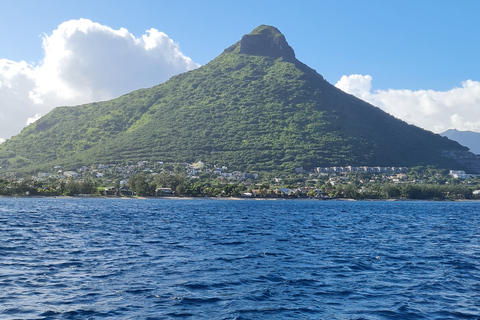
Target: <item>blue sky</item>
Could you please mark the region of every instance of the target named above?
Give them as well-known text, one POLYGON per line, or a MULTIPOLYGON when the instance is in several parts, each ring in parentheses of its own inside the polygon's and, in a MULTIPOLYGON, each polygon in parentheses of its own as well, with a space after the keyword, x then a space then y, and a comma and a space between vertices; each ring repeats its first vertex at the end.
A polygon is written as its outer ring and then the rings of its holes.
MULTIPOLYGON (((441 124, 415 122, 416 117, 428 118, 429 112, 443 113, 442 105, 432 111, 429 105, 424 107, 426 111, 417 115, 413 113, 415 109, 402 112, 407 106, 392 104, 391 99, 402 99, 401 93, 408 93, 406 100, 416 103, 425 99, 424 92, 431 91, 440 94, 435 96, 427 95, 430 104, 441 98, 444 93, 473 84, 473 92, 480 78, 480 65, 477 61, 480 43, 480 1, 467 0, 459 1, 426 0, 418 1, 384 1, 376 0, 354 1, 197 1, 77 1, 44 0, 40 1, 8 0, 2 2, 0 13, 0 58, 15 62, 26 61, 32 68, 41 65, 45 55, 41 42, 64 22, 84 18, 115 30, 123 28, 140 39, 151 27, 165 33, 179 48, 184 55, 200 65, 205 64, 260 24, 273 25, 281 31, 295 51, 298 59, 315 69, 331 83, 336 84, 344 75, 343 82, 337 84, 341 89, 356 95, 405 120, 433 131, 440 131, 456 125, 460 129, 480 130, 480 116, 467 124, 468 109, 461 114, 448 114, 441 124), (389 90, 398 94, 386 96, 389 90)), ((469 108, 474 108, 474 98, 469 96, 469 108)), ((38 112, 34 116, 42 116, 44 112, 38 112)), ((8 107, 0 104, 0 110, 8 107)), ((456 109, 450 105, 443 108, 456 109)))
POLYGON ((480 48, 480 1, 383 1, 177 1, 72 1, 33 1, 3 1, 0 16, 0 57, 18 61, 23 60, 35 62, 42 58, 41 35, 51 33, 60 23, 71 19, 86 18, 119 30, 122 26, 138 37, 148 29, 155 28, 162 31, 179 44, 182 52, 200 64, 205 64, 258 25, 267 24, 275 26, 286 35, 287 40, 294 49, 299 59, 315 69, 331 82, 336 82, 344 74, 370 74, 374 77, 373 87, 380 89, 389 88, 447 90, 467 79, 480 80, 480 64, 477 59, 480 48))

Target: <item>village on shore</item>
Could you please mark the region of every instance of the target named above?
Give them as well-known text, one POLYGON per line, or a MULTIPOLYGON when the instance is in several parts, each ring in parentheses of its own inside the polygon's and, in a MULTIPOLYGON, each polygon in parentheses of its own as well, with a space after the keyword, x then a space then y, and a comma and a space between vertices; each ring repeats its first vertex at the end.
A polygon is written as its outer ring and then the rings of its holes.
POLYGON ((192 164, 140 161, 123 164, 100 164, 80 167, 75 170, 65 170, 60 166, 55 166, 51 172, 40 172, 33 176, 20 176, 14 172, 4 173, 0 178, 0 196, 61 196, 92 195, 114 197, 148 196, 153 197, 224 197, 269 198, 354 199, 426 199, 443 200, 480 199, 480 175, 468 174, 462 171, 439 169, 428 167, 354 167, 320 167, 306 172, 302 167, 296 168, 294 173, 268 172, 248 173, 229 170, 227 166, 215 165, 207 165, 200 161, 192 164))

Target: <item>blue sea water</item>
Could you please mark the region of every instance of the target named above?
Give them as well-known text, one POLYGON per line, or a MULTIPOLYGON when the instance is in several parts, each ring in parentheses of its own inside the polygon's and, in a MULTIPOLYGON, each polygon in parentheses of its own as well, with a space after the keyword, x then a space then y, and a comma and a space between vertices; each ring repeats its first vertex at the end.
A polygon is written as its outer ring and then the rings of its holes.
POLYGON ((105 199, 28 199, 0 198, 0 319, 480 319, 480 202, 352 202, 318 201, 141 200, 105 199))

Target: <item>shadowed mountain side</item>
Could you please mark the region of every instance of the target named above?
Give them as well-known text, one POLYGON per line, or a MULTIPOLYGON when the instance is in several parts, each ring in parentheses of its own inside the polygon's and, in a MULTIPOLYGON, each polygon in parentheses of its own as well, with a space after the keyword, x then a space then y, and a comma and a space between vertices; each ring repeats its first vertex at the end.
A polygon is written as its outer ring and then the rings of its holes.
POLYGON ((260 26, 227 49, 219 56, 201 68, 173 77, 167 82, 152 88, 135 91, 114 100, 67 108, 58 108, 25 129, 19 134, 0 146, 0 165, 4 168, 19 168, 38 169, 56 164, 70 166, 82 164, 111 163, 145 160, 191 162, 200 160, 246 171, 263 170, 284 170, 290 172, 299 165, 307 169, 319 166, 362 165, 401 166, 434 165, 449 168, 464 168, 452 158, 443 157, 447 150, 449 155, 468 150, 456 142, 408 124, 353 96, 345 93, 327 82, 315 71, 296 59, 294 52, 278 29, 267 26, 260 26))

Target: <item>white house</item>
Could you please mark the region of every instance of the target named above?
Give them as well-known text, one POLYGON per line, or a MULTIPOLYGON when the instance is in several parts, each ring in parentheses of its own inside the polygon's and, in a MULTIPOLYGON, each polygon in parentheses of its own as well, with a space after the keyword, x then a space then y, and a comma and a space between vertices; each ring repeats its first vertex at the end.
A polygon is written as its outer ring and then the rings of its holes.
POLYGON ((52 175, 52 173, 38 173, 38 177, 41 178, 48 177, 52 175))
POLYGON ((69 177, 79 177, 79 173, 75 171, 66 171, 62 174, 64 174, 64 176, 69 177))

